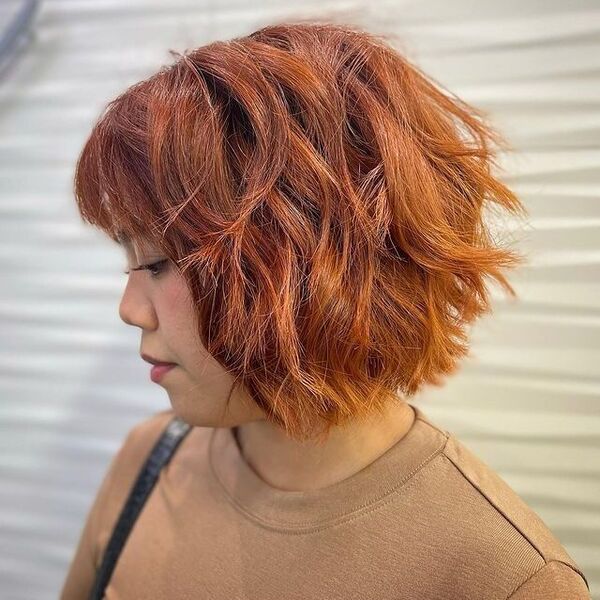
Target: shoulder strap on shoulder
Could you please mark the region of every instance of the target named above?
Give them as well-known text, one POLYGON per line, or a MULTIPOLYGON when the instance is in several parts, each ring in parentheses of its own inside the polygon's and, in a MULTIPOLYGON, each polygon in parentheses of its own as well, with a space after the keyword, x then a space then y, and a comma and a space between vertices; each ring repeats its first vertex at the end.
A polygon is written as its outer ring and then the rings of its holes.
POLYGON ((189 432, 192 427, 178 417, 173 417, 168 424, 155 444, 144 464, 121 512, 105 550, 102 562, 97 572, 95 582, 88 600, 101 600, 105 589, 113 572, 119 555, 136 520, 139 515, 157 480, 163 466, 168 463, 178 446, 189 432))

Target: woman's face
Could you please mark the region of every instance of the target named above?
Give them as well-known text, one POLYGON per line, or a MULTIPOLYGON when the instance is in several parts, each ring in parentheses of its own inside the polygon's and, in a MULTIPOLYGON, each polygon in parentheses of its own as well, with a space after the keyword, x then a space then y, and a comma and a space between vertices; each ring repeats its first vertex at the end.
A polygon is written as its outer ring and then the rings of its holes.
POLYGON ((184 278, 173 263, 168 260, 158 264, 166 257, 154 246, 147 243, 123 242, 128 264, 129 275, 119 308, 119 316, 125 323, 141 328, 140 351, 161 362, 176 363, 175 367, 163 375, 159 382, 167 391, 175 413, 191 425, 214 427, 231 427, 265 418, 264 414, 250 399, 242 388, 236 388, 229 401, 229 410, 225 413, 226 401, 233 383, 233 378, 206 350, 197 336, 192 298, 184 278), (147 270, 132 270, 143 265, 156 265, 147 270))

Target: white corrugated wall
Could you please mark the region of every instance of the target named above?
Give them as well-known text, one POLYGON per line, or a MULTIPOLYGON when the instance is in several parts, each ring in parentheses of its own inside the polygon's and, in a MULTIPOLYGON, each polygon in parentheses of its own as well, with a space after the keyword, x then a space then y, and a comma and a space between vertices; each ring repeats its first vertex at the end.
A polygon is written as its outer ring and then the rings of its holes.
MULTIPOLYGON (((139 360, 139 332, 119 321, 117 307, 124 284, 122 255, 103 236, 79 223, 70 186, 75 160, 93 122, 106 103, 124 88, 172 60, 167 49, 179 50, 249 32, 262 25, 289 17, 324 17, 361 24, 376 32, 397 35, 401 47, 429 74, 467 100, 489 111, 517 152, 502 159, 506 179, 522 197, 531 215, 530 226, 513 231, 530 260, 512 279, 520 298, 515 303, 497 293, 494 313, 474 327, 472 356, 444 388, 426 391, 417 401, 426 413, 453 432, 487 462, 539 513, 588 576, 595 600, 600 600, 600 7, 594 0, 420 1, 315 1, 292 13, 282 0, 258 1, 251 10, 243 1, 49 0, 41 4, 31 39, 0 78, 0 477, 0 596, 5 600, 56 599, 89 506, 110 459, 133 424, 153 412, 170 406, 164 389, 149 382, 146 365, 139 360)), ((18 3, 5 0, 0 11, 4 24, 18 3)))

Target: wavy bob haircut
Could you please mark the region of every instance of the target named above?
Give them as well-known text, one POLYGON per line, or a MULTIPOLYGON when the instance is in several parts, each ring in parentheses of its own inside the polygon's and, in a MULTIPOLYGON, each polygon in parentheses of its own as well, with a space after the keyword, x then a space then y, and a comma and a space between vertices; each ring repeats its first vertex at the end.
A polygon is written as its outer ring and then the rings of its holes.
POLYGON ((485 114, 437 85, 381 37, 350 26, 305 21, 267 26, 244 37, 211 43, 176 56, 177 61, 131 87, 109 103, 91 130, 77 163, 73 189, 82 219, 118 241, 122 236, 150 240, 174 262, 188 284, 196 309, 198 335, 207 351, 242 384, 267 417, 299 441, 328 434, 331 427, 384 410, 388 402, 413 395, 425 384, 439 385, 469 351, 467 326, 491 307, 487 279, 495 279, 512 297, 517 295, 501 271, 523 262, 524 258, 495 241, 483 211, 491 205, 519 216, 527 213, 515 194, 492 173, 497 150, 508 143, 486 122, 485 114))

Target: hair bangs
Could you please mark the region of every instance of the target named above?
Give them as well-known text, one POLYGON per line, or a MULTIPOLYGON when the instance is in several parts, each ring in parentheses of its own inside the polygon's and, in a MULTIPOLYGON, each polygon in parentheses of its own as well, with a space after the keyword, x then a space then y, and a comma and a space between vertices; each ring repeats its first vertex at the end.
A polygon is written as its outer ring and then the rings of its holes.
POLYGON ((165 235, 160 225, 164 219, 164 209, 158 196, 149 156, 147 93, 138 85, 134 93, 132 88, 111 102, 95 124, 77 162, 74 180, 74 193, 82 219, 89 224, 102 230, 118 244, 125 240, 140 239, 161 243, 165 235))

